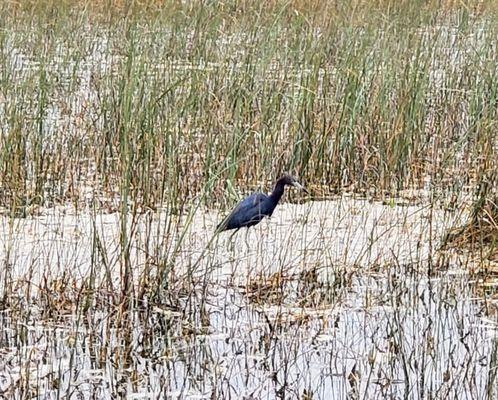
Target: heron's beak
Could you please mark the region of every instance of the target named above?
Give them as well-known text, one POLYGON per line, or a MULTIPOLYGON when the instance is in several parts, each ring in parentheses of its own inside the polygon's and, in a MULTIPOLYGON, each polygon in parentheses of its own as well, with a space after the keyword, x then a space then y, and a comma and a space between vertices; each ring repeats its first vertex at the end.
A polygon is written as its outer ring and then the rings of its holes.
POLYGON ((308 190, 303 186, 297 182, 293 182, 292 185, 293 186, 296 188, 301 190, 308 194, 309 194, 308 190))

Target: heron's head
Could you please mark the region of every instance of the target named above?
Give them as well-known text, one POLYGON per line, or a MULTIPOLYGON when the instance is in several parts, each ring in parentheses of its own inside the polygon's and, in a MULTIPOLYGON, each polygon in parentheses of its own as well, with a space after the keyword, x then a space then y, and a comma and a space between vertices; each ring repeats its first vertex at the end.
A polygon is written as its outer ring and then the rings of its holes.
POLYGON ((305 187, 302 186, 293 176, 286 174, 279 179, 284 185, 287 185, 292 186, 305 192, 309 194, 305 187))

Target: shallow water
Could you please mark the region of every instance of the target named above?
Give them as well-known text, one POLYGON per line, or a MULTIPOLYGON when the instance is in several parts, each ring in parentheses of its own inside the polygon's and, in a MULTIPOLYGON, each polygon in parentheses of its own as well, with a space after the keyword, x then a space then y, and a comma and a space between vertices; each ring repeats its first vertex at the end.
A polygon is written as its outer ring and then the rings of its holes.
MULTIPOLYGON (((207 273, 212 281, 236 280, 242 284, 249 275, 271 274, 277 272, 292 274, 314 267, 324 271, 347 267, 362 268, 376 268, 385 264, 419 263, 428 260, 446 230, 462 220, 462 212, 444 212, 426 205, 409 205, 397 206, 395 201, 389 205, 345 196, 336 200, 309 202, 299 205, 281 204, 273 217, 252 228, 226 232, 214 237, 213 232, 222 215, 202 210, 196 211, 190 224, 170 216, 166 210, 128 218, 126 226, 127 239, 130 243, 130 259, 137 277, 150 257, 169 259, 175 253, 175 266, 179 273, 196 263, 195 274, 203 276, 207 273), (172 232, 167 224, 180 227, 172 232)), ((119 278, 122 226, 120 213, 92 213, 85 211, 76 212, 68 207, 40 208, 37 215, 26 218, 0 217, 0 257, 8 262, 13 279, 29 274, 31 282, 38 283, 40 278, 56 277, 65 272, 77 281, 86 276, 98 260, 94 253, 95 240, 99 240, 110 270, 115 278, 119 278)))
MULTIPOLYGON (((279 205, 272 219, 231 236, 229 232, 211 240, 219 215, 198 211, 180 246, 173 264, 178 277, 196 265, 190 280, 179 281, 154 301, 144 295, 128 317, 117 317, 120 310, 106 303, 104 267, 93 246, 98 236, 115 288, 120 284, 119 214, 77 214, 68 209, 41 210, 41 215, 24 219, 2 219, 1 258, 15 284, 7 307, 1 311, 0 364, 0 394, 10 398, 116 398, 251 398, 255 399, 308 398, 437 398, 482 399, 498 391, 491 381, 496 364, 497 320, 486 314, 486 303, 475 294, 476 283, 465 257, 435 253, 442 233, 463 216, 432 209, 426 205, 397 206, 344 197, 331 201, 279 205), (79 299, 84 291, 81 284, 95 270, 97 291, 89 308, 83 307, 79 299)), ((135 226, 130 225, 130 258, 137 290, 151 258, 171 257, 182 230, 174 235, 166 235, 166 212, 142 216, 135 226)))

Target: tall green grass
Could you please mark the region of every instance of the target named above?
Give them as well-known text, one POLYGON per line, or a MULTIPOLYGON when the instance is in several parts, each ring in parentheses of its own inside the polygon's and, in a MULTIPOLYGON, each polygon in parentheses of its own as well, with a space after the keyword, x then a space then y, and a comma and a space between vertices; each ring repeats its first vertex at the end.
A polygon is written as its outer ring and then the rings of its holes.
POLYGON ((166 202, 178 213, 203 191, 204 184, 213 174, 219 178, 210 190, 208 203, 225 200, 235 187, 264 185, 285 170, 297 174, 318 192, 338 192, 345 188, 393 194, 406 187, 421 187, 427 175, 436 186, 472 182, 481 164, 482 147, 496 142, 496 23, 492 13, 473 14, 469 8, 423 6, 417 15, 413 3, 381 3, 388 8, 356 2, 349 7, 343 2, 326 6, 314 2, 230 3, 216 4, 167 2, 161 6, 151 3, 146 7, 114 8, 115 14, 95 11, 99 3, 88 3, 86 7, 69 7, 70 2, 50 2, 49 11, 42 12, 34 3, 21 8, 4 4, 1 42, 2 92, 0 167, 2 174, 0 198, 2 205, 11 209, 54 201, 82 201, 81 187, 88 184, 112 198, 121 196, 144 207, 155 207, 166 202))

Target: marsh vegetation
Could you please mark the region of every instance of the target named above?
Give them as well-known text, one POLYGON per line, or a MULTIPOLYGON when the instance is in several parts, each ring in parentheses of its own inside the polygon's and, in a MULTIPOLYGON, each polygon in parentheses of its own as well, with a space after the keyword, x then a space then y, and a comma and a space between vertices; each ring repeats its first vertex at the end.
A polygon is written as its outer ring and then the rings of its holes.
POLYGON ((17 399, 40 398, 245 398, 249 399, 410 398, 489 399, 498 397, 497 247, 498 95, 497 7, 492 2, 410 1, 301 1, 145 2, 47 0, 0 3, 0 396, 17 399), (244 194, 269 187, 283 171, 296 175, 312 194, 288 193, 270 220, 235 235, 212 235, 221 218, 244 194))

